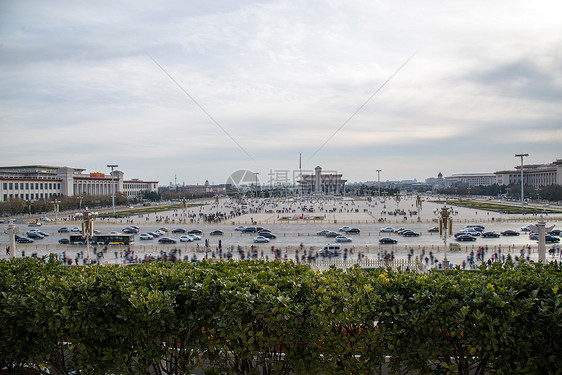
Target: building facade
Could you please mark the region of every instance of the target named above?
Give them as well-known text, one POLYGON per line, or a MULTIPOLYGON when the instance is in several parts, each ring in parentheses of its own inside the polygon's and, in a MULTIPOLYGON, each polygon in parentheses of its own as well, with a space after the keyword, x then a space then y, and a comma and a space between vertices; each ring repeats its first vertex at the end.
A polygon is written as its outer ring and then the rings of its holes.
POLYGON ((123 171, 116 171, 108 175, 96 172, 84 173, 85 169, 65 167, 33 165, 29 166, 0 167, 0 202, 15 198, 19 198, 29 201, 41 199, 51 199, 58 196, 93 195, 109 195, 113 193, 125 193, 129 198, 133 198, 145 192, 158 192, 158 181, 142 181, 137 179, 125 180, 123 171))
MULTIPOLYGON (((562 185, 562 159, 558 159, 550 164, 545 164, 523 165, 523 184, 537 188, 544 186, 555 185, 562 185)), ((500 185, 504 185, 521 184, 521 166, 517 166, 514 170, 508 171, 501 171, 495 172, 497 183, 500 185)))
POLYGON ((488 186, 493 185, 497 183, 496 178, 496 174, 492 173, 470 173, 466 174, 455 174, 451 176, 445 177, 445 185, 448 186, 462 185, 465 186, 488 186))
POLYGON ((342 179, 342 174, 332 173, 326 174, 322 174, 322 168, 318 165, 315 169, 315 174, 306 175, 302 175, 302 179, 298 181, 303 193, 306 194, 324 194, 343 195, 345 191, 345 184, 347 180, 342 179))

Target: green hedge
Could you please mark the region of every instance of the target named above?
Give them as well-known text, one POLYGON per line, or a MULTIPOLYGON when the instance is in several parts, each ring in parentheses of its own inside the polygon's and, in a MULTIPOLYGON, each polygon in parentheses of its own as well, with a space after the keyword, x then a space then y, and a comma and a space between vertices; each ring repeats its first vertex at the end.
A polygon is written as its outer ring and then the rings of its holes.
POLYGON ((0 366, 8 371, 31 366, 38 370, 50 368, 61 374, 187 374, 201 366, 206 373, 251 374, 368 374, 379 373, 386 360, 393 373, 445 373, 560 373, 562 366, 561 267, 557 265, 497 265, 476 274, 457 271, 423 274, 383 270, 332 270, 321 273, 290 263, 253 261, 247 262, 190 263, 75 267, 62 266, 56 262, 28 259, 0 261, 0 366))

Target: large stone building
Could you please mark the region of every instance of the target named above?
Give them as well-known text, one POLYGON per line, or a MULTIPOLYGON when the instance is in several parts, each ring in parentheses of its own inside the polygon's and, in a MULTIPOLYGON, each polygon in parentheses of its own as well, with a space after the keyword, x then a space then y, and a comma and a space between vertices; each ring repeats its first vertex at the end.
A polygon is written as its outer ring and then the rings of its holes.
POLYGON ((144 192, 158 192, 158 181, 142 181, 137 179, 125 180, 123 172, 116 170, 107 175, 99 172, 83 173, 85 169, 65 167, 31 165, 24 166, 0 167, 0 201, 6 201, 13 198, 19 198, 29 201, 40 199, 50 199, 57 196, 92 195, 109 195, 113 192, 126 194, 129 198, 133 198, 144 192))
MULTIPOLYGON (((524 185, 531 186, 535 188, 557 184, 558 185, 562 185, 562 159, 558 159, 550 164, 545 164, 523 165, 523 181, 524 185)), ((495 172, 496 180, 499 185, 521 184, 521 166, 517 166, 515 170, 507 171, 499 171, 495 172)))
POLYGON ((302 175, 302 179, 298 181, 304 194, 324 194, 343 195, 345 191, 345 184, 347 180, 342 179, 342 174, 334 173, 322 174, 322 168, 318 165, 315 169, 315 174, 306 175, 302 175))

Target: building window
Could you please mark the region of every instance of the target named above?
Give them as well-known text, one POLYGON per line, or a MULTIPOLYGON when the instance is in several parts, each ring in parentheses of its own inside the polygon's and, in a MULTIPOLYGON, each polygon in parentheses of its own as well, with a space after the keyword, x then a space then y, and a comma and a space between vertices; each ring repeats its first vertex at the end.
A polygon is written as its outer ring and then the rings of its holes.
POLYGON ((43 183, 40 183, 40 189, 43 189, 43 183))
POLYGON ((6 201, 8 200, 7 194, 4 194, 4 196, 3 200, 6 201))
POLYGON ((20 183, 20 189, 23 190, 24 188, 24 183, 20 183))
POLYGON ((4 182, 3 185, 3 189, 6 190, 7 190, 7 183, 4 182))
POLYGON ((39 183, 35 183, 35 189, 38 190, 39 188, 39 183))
POLYGON ((29 188, 29 183, 26 183, 25 185, 25 189, 28 190, 29 188))
POLYGON ((57 184, 57 189, 60 189, 60 183, 57 184))
POLYGON ((25 197, 26 200, 29 200, 29 194, 26 194, 25 197))
POLYGON ((13 184, 11 183, 9 183, 9 189, 12 190, 13 188, 13 184))

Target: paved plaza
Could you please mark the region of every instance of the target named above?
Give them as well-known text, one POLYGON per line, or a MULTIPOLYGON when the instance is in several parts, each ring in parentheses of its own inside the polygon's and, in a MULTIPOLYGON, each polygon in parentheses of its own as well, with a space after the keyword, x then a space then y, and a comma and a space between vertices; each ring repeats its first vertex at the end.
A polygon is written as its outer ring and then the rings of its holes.
MULTIPOLYGON (((201 201, 201 205, 187 208, 133 216, 128 218, 98 219, 93 226, 103 233, 121 230, 130 224, 140 226, 140 232, 150 232, 165 227, 171 231, 176 228, 198 229, 203 232, 201 240, 170 245, 157 244, 157 240, 141 241, 136 234, 134 246, 91 247, 91 256, 103 264, 109 263, 140 262, 148 258, 167 257, 173 249, 174 256, 182 260, 195 261, 205 257, 213 259, 226 258, 238 259, 252 257, 270 259, 278 258, 302 262, 326 262, 327 258, 317 257, 317 251, 334 240, 316 234, 322 230, 338 231, 343 225, 360 229, 359 235, 348 235, 353 241, 341 244, 341 248, 348 251, 338 257, 330 259, 331 262, 377 261, 389 258, 410 262, 419 261, 430 267, 438 267, 444 256, 444 239, 437 233, 429 233, 428 228, 438 225, 436 212, 444 204, 429 202, 430 198, 423 199, 421 211, 417 208, 415 196, 405 196, 398 202, 390 198, 385 201, 361 199, 315 197, 303 199, 270 199, 248 200, 238 203, 226 198, 221 199, 217 205, 215 200, 201 201), (269 229, 278 236, 266 244, 254 244, 255 234, 246 234, 233 230, 238 226, 261 226, 269 229), (380 233, 383 227, 407 228, 420 233, 419 237, 403 237, 394 233, 380 233), (399 241, 394 245, 381 245, 378 240, 383 237, 390 237, 399 241), (212 230, 222 230, 223 236, 210 236, 212 230), (221 217, 221 221, 208 219, 213 217, 221 217)), ((487 230, 499 232, 509 229, 521 232, 521 236, 485 239, 481 238, 469 243, 459 243, 448 237, 447 244, 456 243, 455 252, 448 246, 447 257, 453 264, 468 267, 470 256, 477 257, 483 248, 483 261, 520 257, 533 261, 537 261, 537 242, 529 239, 527 234, 521 231, 521 227, 538 221, 540 217, 532 215, 509 215, 460 207, 452 220, 455 232, 470 224, 484 225, 487 230)), ((40 228, 50 236, 30 244, 18 244, 16 256, 43 256, 51 253, 81 265, 87 254, 86 246, 59 245, 58 240, 69 234, 58 234, 58 228, 80 226, 81 222, 73 219, 72 213, 59 215, 59 222, 49 221, 40 228)), ((548 226, 555 225, 558 229, 562 224, 562 214, 543 216, 548 226)), ((4 250, 8 244, 8 237, 5 233, 6 224, 2 224, 0 244, 4 250)), ((555 245, 547 245, 547 249, 554 248, 554 258, 547 253, 547 260, 561 260, 555 245)), ((21 235, 30 229, 26 222, 17 225, 21 235)), ((178 239, 179 235, 168 233, 169 237, 178 239)), ((7 258, 6 252, 2 250, 0 258, 7 258)))

